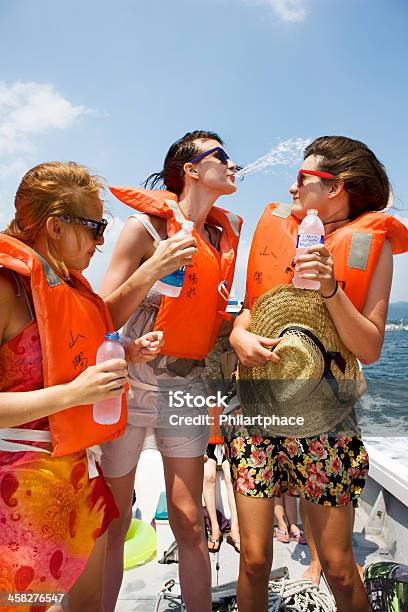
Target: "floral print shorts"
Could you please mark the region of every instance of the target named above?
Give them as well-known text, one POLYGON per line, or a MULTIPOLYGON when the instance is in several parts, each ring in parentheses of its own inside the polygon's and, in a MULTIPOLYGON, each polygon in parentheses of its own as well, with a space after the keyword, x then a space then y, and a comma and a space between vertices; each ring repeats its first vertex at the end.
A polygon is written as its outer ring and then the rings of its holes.
POLYGON ((249 435, 245 429, 241 428, 233 434, 227 434, 224 439, 228 450, 233 485, 236 491, 247 496, 271 498, 286 493, 295 496, 299 496, 309 501, 326 506, 345 506, 351 502, 356 507, 368 474, 368 455, 361 438, 355 435, 337 434, 324 434, 309 438, 277 437, 257 435, 249 435))

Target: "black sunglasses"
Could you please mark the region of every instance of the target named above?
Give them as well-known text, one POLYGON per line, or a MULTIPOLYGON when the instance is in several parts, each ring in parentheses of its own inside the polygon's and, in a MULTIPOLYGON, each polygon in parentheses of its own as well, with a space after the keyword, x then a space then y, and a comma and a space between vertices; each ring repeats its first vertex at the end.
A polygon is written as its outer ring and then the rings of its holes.
POLYGON ((102 237, 107 226, 109 222, 105 219, 98 221, 81 217, 72 217, 68 215, 60 215, 59 219, 66 223, 80 224, 94 231, 94 241, 102 237))
MULTIPOLYGON (((193 164, 199 162, 204 158, 212 154, 219 160, 224 164, 227 164, 229 159, 230 159, 227 153, 220 147, 216 147, 198 155, 188 162, 193 164)), ((180 176, 184 176, 184 168, 180 172, 180 176)))

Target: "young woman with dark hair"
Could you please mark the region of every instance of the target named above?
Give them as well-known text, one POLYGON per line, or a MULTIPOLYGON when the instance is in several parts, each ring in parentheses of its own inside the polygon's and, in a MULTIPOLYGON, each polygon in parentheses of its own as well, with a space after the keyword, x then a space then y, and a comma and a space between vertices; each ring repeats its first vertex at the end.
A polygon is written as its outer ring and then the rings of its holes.
MULTIPOLYGON (((296 181, 289 189, 294 205, 269 204, 263 214, 254 233, 247 274, 247 308, 236 320, 230 341, 243 366, 264 365, 268 362, 277 363, 280 358, 272 351, 279 340, 257 336, 249 331, 252 311, 258 298, 274 287, 291 283, 295 266, 301 278, 319 280, 321 295, 342 342, 364 365, 378 360, 381 354, 392 276, 392 255, 408 251, 408 229, 395 218, 380 212, 388 206, 391 190, 386 170, 366 144, 345 137, 327 136, 315 140, 305 149, 303 162, 296 181), (295 258, 296 239, 299 225, 309 209, 316 209, 325 227, 325 243, 310 247, 306 253, 295 258)), ((357 427, 355 435, 332 432, 308 438, 282 437, 251 435, 245 429, 228 436, 233 481, 235 486, 241 538, 241 561, 238 588, 239 612, 262 612, 267 610, 267 584, 272 561, 274 496, 287 492, 302 497, 308 526, 307 530, 313 537, 321 565, 335 598, 339 612, 368 612, 368 601, 352 552, 353 506, 357 505, 368 471, 368 457, 357 427), (279 465, 283 465, 286 477, 280 476, 279 465), (253 457, 264 458, 254 466, 253 457)))
POLYGON ((154 286, 142 304, 134 311, 124 327, 125 335, 132 338, 155 329, 164 332, 164 346, 159 357, 146 364, 130 364, 129 379, 135 397, 129 403, 129 418, 126 433, 120 440, 103 446, 103 468, 120 511, 120 518, 114 521, 109 530, 105 577, 105 610, 113 612, 122 580, 124 541, 131 518, 131 506, 136 468, 146 435, 153 429, 155 441, 163 457, 170 525, 178 543, 180 582, 187 609, 193 612, 207 612, 211 609, 209 556, 205 539, 201 499, 203 484, 203 455, 208 441, 208 427, 202 424, 183 427, 171 420, 171 416, 192 417, 199 414, 198 408, 185 405, 177 410, 170 407, 170 393, 188 393, 194 398, 207 396, 202 378, 205 357, 213 345, 223 320, 232 281, 241 223, 240 218, 215 206, 218 197, 235 193, 235 164, 225 152, 221 138, 213 132, 196 131, 187 134, 171 146, 165 158, 163 170, 150 176, 145 183, 152 189, 110 188, 113 194, 139 212, 129 218, 118 241, 101 290, 107 295, 127 279, 144 261, 149 261, 160 241, 179 230, 183 221, 189 220, 194 223, 193 237, 196 241, 197 253, 187 270, 182 292, 178 298, 163 297, 154 286), (166 189, 153 189, 161 184, 166 189))

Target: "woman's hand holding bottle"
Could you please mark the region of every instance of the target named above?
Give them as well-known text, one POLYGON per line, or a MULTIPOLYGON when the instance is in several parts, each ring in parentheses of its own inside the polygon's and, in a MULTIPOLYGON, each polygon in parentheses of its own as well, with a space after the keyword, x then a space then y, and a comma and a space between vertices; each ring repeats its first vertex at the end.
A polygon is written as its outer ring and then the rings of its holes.
POLYGON ((196 246, 197 243, 195 238, 191 236, 184 236, 177 235, 162 241, 158 245, 152 257, 148 261, 155 266, 155 275, 157 280, 170 274, 179 268, 191 264, 192 257, 198 253, 196 246))
POLYGON ((333 259, 328 249, 324 244, 319 244, 308 248, 304 254, 295 257, 294 261, 296 265, 295 271, 299 274, 299 278, 311 280, 318 280, 320 283, 320 291, 323 296, 332 294, 336 288, 336 280, 334 270, 334 264, 333 259))
POLYGON ((73 406, 87 404, 92 404, 102 400, 118 396, 124 392, 128 373, 126 360, 121 359, 111 359, 100 364, 89 367, 67 385, 70 394, 69 403, 73 406))

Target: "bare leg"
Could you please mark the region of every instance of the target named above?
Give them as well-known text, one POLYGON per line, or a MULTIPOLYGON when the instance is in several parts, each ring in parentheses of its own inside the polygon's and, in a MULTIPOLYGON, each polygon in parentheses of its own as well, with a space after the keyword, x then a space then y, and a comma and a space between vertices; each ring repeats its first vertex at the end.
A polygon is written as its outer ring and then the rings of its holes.
POLYGON ((209 612, 211 608, 211 574, 207 543, 205 539, 204 523, 202 507, 203 475, 203 461, 202 456, 191 458, 172 458, 163 456, 163 461, 166 485, 169 521, 178 544, 179 554, 179 573, 181 588, 188 612, 209 612))
POLYGON ((358 572, 352 549, 352 534, 354 518, 353 506, 349 504, 345 507, 327 507, 305 501, 306 513, 309 519, 321 565, 336 601, 338 612, 369 612, 367 595, 358 572))
POLYGON ((278 529, 285 532, 288 530, 287 522, 286 521, 285 515, 284 496, 280 497, 276 497, 275 500, 274 515, 278 523, 278 529))
POLYGON ((62 609, 69 610, 69 612, 82 612, 85 610, 88 612, 103 612, 104 610, 102 599, 103 591, 103 573, 105 558, 107 539, 107 531, 102 536, 97 539, 84 570, 81 575, 68 593, 67 600, 68 607, 65 607, 65 601, 62 609))
POLYGON ((310 565, 303 574, 302 577, 311 581, 317 585, 320 585, 321 573, 321 567, 317 551, 315 544, 307 510, 307 502, 301 498, 300 501, 300 511, 303 527, 310 553, 310 565))
POLYGON ((285 513, 289 529, 289 533, 299 533, 300 531, 297 525, 297 511, 296 498, 288 494, 284 494, 283 498, 285 513))
POLYGON ((268 581, 272 564, 273 550, 274 499, 260 498, 253 498, 240 494, 236 494, 236 502, 241 538, 240 568, 237 589, 238 608, 240 612, 267 612, 268 606, 268 581))
POLYGON ((231 479, 230 467, 229 463, 226 459, 222 464, 222 468, 224 476, 225 485, 226 485, 227 496, 231 517, 231 536, 239 549, 239 544, 237 544, 240 540, 239 526, 234 492, 231 479))
MULTIPOLYGON (((311 558, 309 566, 303 574, 301 578, 309 579, 317 585, 320 585, 321 574, 322 570, 315 544, 311 527, 305 506, 307 503, 301 497, 300 502, 300 512, 303 525, 303 529, 305 533, 310 553, 311 558)), ((364 583, 364 568, 356 562, 356 566, 362 582, 364 583)), ((353 525, 354 521, 355 511, 353 507, 353 525)))
POLYGON ((113 494, 120 513, 120 517, 112 522, 109 528, 108 533, 106 555, 106 561, 104 577, 104 604, 106 612, 114 612, 123 577, 123 568, 124 542, 131 520, 131 510, 134 486, 136 466, 126 475, 116 478, 105 478, 110 487, 113 494))
POLYGON ((211 538, 212 542, 208 541, 208 548, 211 552, 213 550, 215 551, 219 549, 219 544, 218 539, 220 538, 221 534, 217 518, 216 509, 216 470, 217 464, 213 459, 208 458, 204 465, 203 497, 207 509, 211 524, 211 538))

